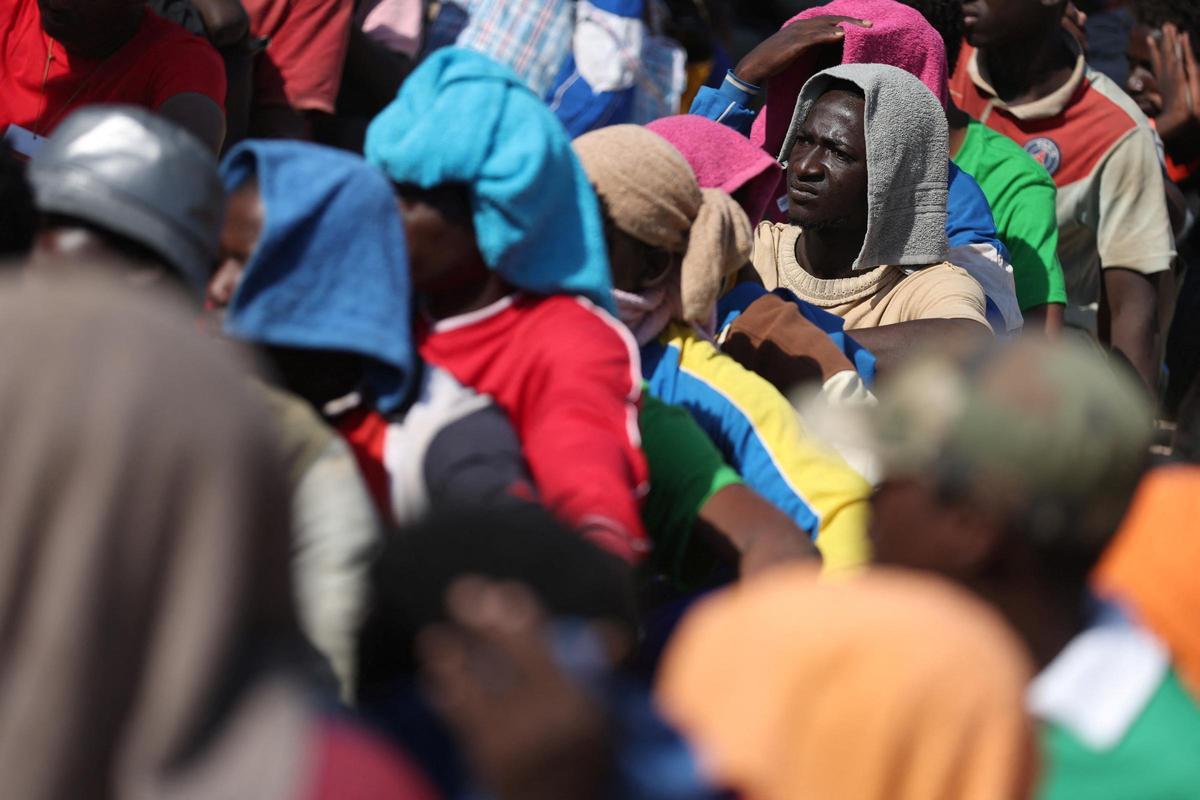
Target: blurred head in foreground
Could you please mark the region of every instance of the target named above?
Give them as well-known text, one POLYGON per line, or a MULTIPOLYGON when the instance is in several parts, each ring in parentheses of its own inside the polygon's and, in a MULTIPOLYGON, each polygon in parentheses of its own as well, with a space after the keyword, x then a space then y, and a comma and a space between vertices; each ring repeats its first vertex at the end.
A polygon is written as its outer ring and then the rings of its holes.
POLYGON ((1019 644, 999 618, 974 598, 943 582, 910 573, 880 569, 843 581, 821 581, 807 565, 778 569, 702 604, 685 622, 665 660, 658 695, 666 713, 694 743, 712 778, 748 800, 789 800, 800 797, 912 800, 941 797, 975 800, 1028 797, 1036 768, 1032 728, 1022 706, 1031 667, 1019 644))

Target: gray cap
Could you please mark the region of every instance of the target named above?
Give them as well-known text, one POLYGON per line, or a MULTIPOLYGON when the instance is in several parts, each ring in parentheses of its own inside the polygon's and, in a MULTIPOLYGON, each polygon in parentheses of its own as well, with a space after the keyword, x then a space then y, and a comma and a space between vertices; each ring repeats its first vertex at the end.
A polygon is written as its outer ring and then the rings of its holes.
POLYGON ((214 155, 189 132, 143 108, 121 105, 99 105, 82 108, 65 119, 30 163, 28 175, 39 211, 69 215, 137 242, 156 253, 202 291, 215 264, 223 214, 224 194, 214 155))

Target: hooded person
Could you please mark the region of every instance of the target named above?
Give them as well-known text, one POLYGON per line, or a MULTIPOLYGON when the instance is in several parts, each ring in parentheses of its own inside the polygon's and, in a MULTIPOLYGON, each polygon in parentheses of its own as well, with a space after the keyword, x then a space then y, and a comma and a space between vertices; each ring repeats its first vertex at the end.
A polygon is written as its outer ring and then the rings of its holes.
POLYGON ((8 794, 30 800, 62 798, 229 797, 284 798, 344 798, 350 785, 371 796, 431 797, 423 779, 357 726, 319 710, 305 668, 307 647, 295 622, 290 578, 286 473, 266 414, 244 381, 245 369, 228 351, 196 333, 192 314, 153 293, 78 276, 0 288, 0 392, 7 468, 0 470, 0 633, 9 644, 0 656, 0 762, 8 794))
POLYGON ((559 122, 512 71, 475 52, 449 46, 436 52, 406 79, 397 98, 371 123, 366 136, 365 156, 395 183, 399 195, 420 315, 417 338, 420 356, 496 402, 514 426, 539 495, 551 510, 596 543, 634 562, 649 548, 638 508, 646 490, 647 472, 636 421, 642 384, 636 342, 607 310, 614 309, 604 235, 597 200, 559 122))
POLYGON ((692 742, 711 779, 747 800, 788 800, 809 797, 867 800, 1006 800, 1030 796, 1035 771, 1034 730, 1021 701, 1032 670, 1020 644, 999 617, 969 595, 943 582, 901 571, 876 570, 842 581, 820 581, 811 566, 782 568, 704 601, 685 619, 667 654, 656 691, 663 711, 692 742))
POLYGON ((169 275, 194 296, 200 297, 215 265, 224 197, 214 155, 189 132, 147 110, 131 106, 112 105, 86 107, 68 116, 28 165, 28 177, 41 218, 31 264, 89 261, 117 259, 169 275))
POLYGON ((761 223, 756 231, 752 263, 766 290, 784 287, 800 298, 842 318, 857 340, 876 355, 882 368, 901 359, 923 342, 978 340, 990 336, 983 289, 966 271, 947 262, 946 213, 947 123, 935 96, 908 72, 886 65, 848 65, 828 69, 811 78, 802 91, 782 153, 787 160, 789 223, 761 223))
POLYGON ((712 330, 717 295, 725 278, 742 267, 749 248, 749 222, 734 199, 717 189, 700 189, 687 162, 668 142, 643 127, 623 125, 593 131, 575 140, 574 147, 605 208, 616 297, 620 316, 641 345, 642 367, 650 393, 660 400, 686 408, 748 485, 790 516, 794 524, 815 540, 829 567, 837 570, 860 563, 867 558, 863 530, 868 485, 835 455, 825 452, 807 437, 792 406, 770 384, 720 352, 704 332, 712 330))
POLYGON ((220 168, 231 197, 222 238, 223 262, 209 288, 209 302, 221 311, 226 335, 260 346, 277 372, 272 400, 292 452, 296 453, 298 518, 297 569, 306 629, 331 659, 345 685, 353 673, 353 644, 365 593, 366 570, 380 538, 378 518, 408 521, 438 505, 510 503, 509 490, 531 497, 518 443, 503 415, 486 399, 458 384, 448 373, 419 365, 411 340, 409 277, 403 228, 395 212, 395 199, 387 180, 358 156, 298 142, 247 141, 230 152, 220 168))
MULTIPOLYGON (((945 46, 938 32, 915 10, 892 0, 835 0, 825 5, 806 9, 783 25, 780 31, 756 47, 729 74, 720 89, 702 88, 689 112, 712 118, 744 134, 771 155, 786 161, 786 153, 781 153, 801 88, 817 71, 840 64, 885 64, 898 67, 918 78, 937 98, 945 112, 949 100, 945 46), (764 85, 767 98, 760 112, 753 107, 764 85)), ((950 249, 948 260, 966 269, 984 288, 990 325, 999 333, 1015 333, 1024 325, 1007 249, 999 237, 986 196, 972 177, 952 163, 948 167, 948 213, 945 223, 950 249)), ((781 178, 765 219, 779 221, 786 218, 786 184, 781 178)))

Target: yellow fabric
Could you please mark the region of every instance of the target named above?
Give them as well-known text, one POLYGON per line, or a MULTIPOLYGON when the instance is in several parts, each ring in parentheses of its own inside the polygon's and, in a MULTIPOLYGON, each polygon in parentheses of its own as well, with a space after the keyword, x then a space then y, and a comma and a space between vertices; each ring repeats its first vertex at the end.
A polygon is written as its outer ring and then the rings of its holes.
POLYGON ((714 597, 687 617, 665 658, 657 695, 663 710, 695 744, 702 766, 718 784, 731 788, 746 800, 1008 800, 1029 796, 1034 771, 1033 729, 1024 711, 1024 692, 1032 671, 1024 651, 999 618, 972 597, 933 578, 877 568, 843 581, 818 581, 813 567, 781 567, 714 597))
POLYGON ((708 406, 702 398, 694 401, 686 388, 680 388, 676 396, 661 399, 691 408, 697 403, 705 406, 702 414, 693 413, 713 439, 718 439, 707 420, 721 417, 725 441, 717 442, 726 456, 750 486, 794 517, 773 489, 784 481, 819 519, 816 544, 823 557, 826 571, 837 572, 862 566, 870 560, 870 548, 866 533, 869 510, 870 485, 835 452, 820 445, 804 428, 802 419, 784 396, 762 377, 748 370, 685 325, 672 324, 659 340, 679 352, 679 369, 684 375, 691 376, 725 400, 721 407, 708 406), (753 448, 760 444, 770 458, 767 464, 753 448), (749 424, 750 431, 741 430, 736 412, 749 424), (761 469, 747 470, 750 463, 759 465, 761 469))
POLYGON ((1183 682, 1196 698, 1200 699, 1200 585, 1197 581, 1200 562, 1200 467, 1175 466, 1154 471, 1144 481, 1116 539, 1112 543, 1096 572, 1095 583, 1100 591, 1115 596, 1132 608, 1138 619, 1168 645, 1175 666, 1183 682))
POLYGON ((801 228, 792 224, 763 222, 756 229, 751 261, 767 289, 783 287, 792 291, 800 298, 844 319, 847 329, 859 329, 924 319, 968 319, 987 325, 985 296, 982 287, 964 270, 947 262, 930 266, 908 273, 900 267, 884 266, 845 279, 823 280, 810 275, 795 259, 795 245, 802 233, 801 228))

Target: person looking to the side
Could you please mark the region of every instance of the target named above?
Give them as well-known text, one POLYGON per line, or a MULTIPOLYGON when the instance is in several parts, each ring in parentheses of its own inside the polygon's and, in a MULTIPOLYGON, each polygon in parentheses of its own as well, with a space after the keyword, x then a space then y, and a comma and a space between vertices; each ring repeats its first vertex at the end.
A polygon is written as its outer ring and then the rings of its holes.
POLYGON ((767 290, 782 285, 801 299, 842 317, 855 339, 875 354, 882 374, 923 345, 975 343, 991 337, 982 287, 962 269, 947 263, 946 213, 947 125, 939 102, 920 81, 904 70, 886 65, 853 64, 818 72, 802 89, 779 159, 787 162, 788 223, 761 223, 756 232, 752 263, 767 290))
POLYGON ((1175 254, 1163 178, 1153 131, 1140 109, 1114 82, 1088 66, 1076 43, 1060 26, 1066 0, 965 0, 963 11, 968 48, 951 82, 952 97, 964 111, 1017 142, 1046 168, 1057 186, 1059 250, 1068 295, 1065 322, 1083 330, 1125 355, 1149 388, 1159 381, 1159 293, 1171 289, 1170 270, 1175 254))
POLYGON ((97 103, 134 104, 156 112, 183 126, 214 152, 219 151, 225 134, 226 75, 220 55, 208 42, 150 11, 143 0, 7 0, 0 8, 0 126, 6 126, 3 144, 26 157, 33 157, 60 123, 76 108, 97 103))
MULTIPOLYGON (((939 34, 917 11, 892 0, 836 0, 801 12, 742 58, 719 89, 701 89, 690 112, 706 116, 743 133, 773 157, 777 157, 790 126, 797 98, 803 85, 820 70, 840 64, 889 64, 917 76, 948 110, 946 50, 939 34), (754 100, 765 88, 766 98, 761 110, 754 109, 754 100)), ((946 260, 964 268, 984 287, 989 323, 999 335, 1018 332, 1024 324, 1007 250, 998 236, 988 200, 973 178, 951 162, 948 167, 946 231, 950 249, 946 260)), ((765 219, 782 222, 786 217, 786 187, 782 178, 765 219)))
POLYGON ((69 263, 85 269, 95 260, 120 261, 134 273, 165 276, 198 300, 214 267, 224 199, 215 157, 193 136, 175 124, 139 107, 115 105, 82 108, 64 121, 28 165, 28 177, 40 216, 30 266, 69 263))
POLYGON ((614 308, 602 224, 597 200, 558 120, 512 71, 475 52, 448 46, 425 60, 404 83, 397 99, 369 125, 364 154, 396 184, 406 230, 413 283, 422 312, 417 337, 421 357, 453 375, 461 383, 493 398, 514 426, 538 492, 549 508, 593 541, 631 561, 640 559, 648 547, 638 507, 648 479, 636 422, 642 381, 637 348, 629 333, 606 309, 614 308))
POLYGON ((808 439, 790 402, 766 381, 720 352, 703 331, 711 331, 717 297, 723 279, 740 268, 749 249, 750 225, 741 209, 730 196, 716 189, 701 190, 686 160, 663 138, 640 126, 618 125, 591 132, 575 140, 574 147, 603 204, 618 313, 637 339, 649 392, 661 400, 685 407, 747 484, 777 506, 817 543, 828 568, 840 569, 859 564, 867 557, 863 530, 867 483, 837 457, 808 439))
MULTIPOLYGON (((979 183, 991 207, 998 234, 1006 246, 1013 266, 1015 287, 1027 330, 1041 330, 1053 338, 1061 331, 1066 300, 1066 289, 1057 251, 1058 243, 1055 184, 1045 169, 1011 139, 993 130, 964 112, 950 98, 947 108, 952 160, 979 183)), ((963 31, 962 0, 899 0, 921 13, 940 35, 946 47, 947 65, 950 75, 955 72, 962 49, 963 31)))
MULTIPOLYGON (((1135 374, 1123 363, 1105 360, 1093 347, 1069 339, 1052 346, 1033 339, 959 360, 933 356, 912 364, 879 392, 880 404, 872 421, 884 476, 875 496, 871 540, 880 563, 934 571, 961 583, 997 608, 1021 636, 1040 671, 1030 688, 1026 704, 1042 724, 1042 797, 1130 797, 1127 783, 1096 784, 1094 776, 1110 769, 1151 779, 1161 757, 1151 732, 1162 711, 1153 700, 1167 664, 1161 645, 1115 606, 1098 602, 1089 590, 1090 575, 1128 509, 1150 457, 1152 408, 1135 374)), ((1157 796, 1155 792, 1133 791, 1135 796, 1157 796)))

